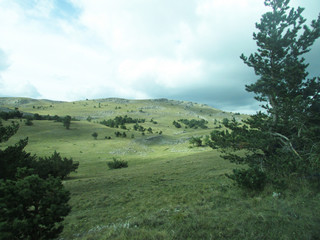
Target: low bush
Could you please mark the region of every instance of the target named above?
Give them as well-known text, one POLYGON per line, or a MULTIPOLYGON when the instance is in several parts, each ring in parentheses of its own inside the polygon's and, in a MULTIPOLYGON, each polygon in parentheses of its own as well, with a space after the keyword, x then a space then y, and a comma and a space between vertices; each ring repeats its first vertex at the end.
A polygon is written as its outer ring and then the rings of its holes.
POLYGON ((251 168, 247 169, 234 169, 233 171, 233 175, 227 175, 227 177, 228 177, 236 182, 239 187, 247 189, 259 191, 263 190, 267 182, 267 178, 266 174, 257 168, 251 168))
POLYGON ((124 168, 128 167, 128 162, 123 160, 119 160, 115 158, 113 158, 113 161, 111 161, 107 162, 109 168, 111 169, 115 169, 124 168))

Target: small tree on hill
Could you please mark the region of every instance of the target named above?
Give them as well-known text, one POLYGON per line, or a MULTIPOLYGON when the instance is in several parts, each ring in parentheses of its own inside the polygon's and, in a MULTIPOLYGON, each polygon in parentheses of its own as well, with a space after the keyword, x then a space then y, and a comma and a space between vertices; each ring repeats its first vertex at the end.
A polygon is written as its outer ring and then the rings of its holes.
POLYGON ((93 134, 92 132, 92 137, 96 140, 98 136, 98 134, 99 133, 95 132, 93 134))
POLYGON ((256 94, 255 98, 262 103, 266 113, 260 112, 252 116, 242 124, 238 123, 234 119, 230 122, 224 122, 225 127, 230 130, 211 132, 212 148, 220 148, 224 158, 236 163, 248 165, 249 169, 234 170, 234 174, 229 176, 242 186, 254 189, 262 189, 266 182, 275 183, 284 182, 290 175, 311 176, 320 172, 320 164, 319 160, 320 150, 320 78, 308 78, 307 66, 303 55, 308 52, 315 41, 320 35, 320 14, 317 20, 313 20, 310 26, 305 25, 306 20, 302 16, 303 8, 290 9, 288 0, 265 0, 265 5, 271 8, 270 12, 265 13, 256 25, 259 32, 252 35, 258 46, 258 51, 248 57, 240 55, 246 65, 253 68, 259 79, 253 84, 246 86, 246 90, 256 94), (241 155, 236 153, 241 149, 246 149, 245 153, 241 155))

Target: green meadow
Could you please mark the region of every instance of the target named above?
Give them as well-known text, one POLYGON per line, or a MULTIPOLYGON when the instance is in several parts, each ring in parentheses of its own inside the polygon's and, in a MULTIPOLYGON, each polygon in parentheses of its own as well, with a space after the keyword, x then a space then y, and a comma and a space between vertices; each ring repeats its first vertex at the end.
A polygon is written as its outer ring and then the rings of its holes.
POLYGON ((38 156, 50 156, 55 150, 64 156, 80 163, 77 173, 73 173, 64 182, 65 187, 70 191, 72 211, 64 220, 64 230, 59 239, 97 240, 102 239, 266 239, 320 239, 320 195, 303 179, 291 178, 292 185, 284 191, 267 188, 262 192, 246 192, 238 188, 225 175, 237 166, 222 159, 219 152, 208 147, 194 147, 188 141, 194 136, 199 137, 209 135, 211 131, 218 127, 223 119, 235 116, 237 120, 245 119, 246 115, 228 113, 202 104, 164 99, 152 100, 103 99, 72 102, 58 102, 46 100, 37 100, 22 98, 0 98, 1 111, 18 108, 20 112, 63 117, 69 115, 74 118, 68 131, 60 121, 34 120, 32 126, 26 126, 23 120, 13 119, 2 123, 9 124, 12 120, 20 123, 20 130, 8 142, 2 143, 1 147, 14 144, 20 139, 28 137, 29 143, 25 150, 38 156), (127 129, 113 128, 100 124, 101 121, 125 115, 137 119, 145 119, 145 123, 138 123, 145 128, 152 128, 152 133, 146 131, 144 135, 140 132, 133 129, 134 124, 126 124, 127 129), (178 129, 171 123, 180 119, 198 120, 205 119, 208 123, 208 129, 182 127, 178 129), (107 163, 114 158, 128 161, 128 168, 109 170, 107 163), (116 131, 125 132, 127 137, 115 137, 116 131), (94 132, 98 133, 97 139, 91 136, 94 132))

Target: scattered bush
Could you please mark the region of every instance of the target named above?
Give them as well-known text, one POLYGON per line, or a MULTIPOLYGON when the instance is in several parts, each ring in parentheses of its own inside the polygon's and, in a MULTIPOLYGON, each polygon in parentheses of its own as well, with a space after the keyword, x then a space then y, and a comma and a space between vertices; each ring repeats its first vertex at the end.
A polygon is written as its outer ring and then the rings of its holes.
POLYGON ((100 122, 103 125, 113 128, 119 128, 119 125, 122 129, 126 129, 125 126, 126 123, 144 123, 145 121, 145 119, 134 119, 125 115, 124 117, 120 116, 117 116, 113 119, 104 120, 100 122))
POLYGON ((111 169, 115 169, 124 168, 128 167, 128 162, 123 160, 119 160, 115 158, 113 158, 113 161, 111 161, 107 162, 108 167, 111 169))
POLYGON ((190 120, 186 119, 182 119, 178 120, 178 121, 186 125, 187 127, 197 129, 198 127, 202 129, 207 129, 208 127, 207 128, 208 121, 204 120, 205 119, 198 120, 194 119, 190 120))

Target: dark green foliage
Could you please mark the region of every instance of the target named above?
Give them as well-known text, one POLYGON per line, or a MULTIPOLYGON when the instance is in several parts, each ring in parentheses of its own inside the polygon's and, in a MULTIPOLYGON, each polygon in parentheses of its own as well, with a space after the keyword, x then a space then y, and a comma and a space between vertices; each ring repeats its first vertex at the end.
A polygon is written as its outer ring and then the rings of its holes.
POLYGON ((36 112, 33 116, 33 120, 52 120, 58 122, 63 122, 63 118, 57 115, 53 116, 47 115, 40 115, 37 113, 36 112))
POLYGON ((4 127, 0 119, 0 143, 6 141, 18 131, 19 127, 19 125, 13 122, 11 125, 4 127))
POLYGON ((114 133, 116 137, 121 137, 126 138, 127 136, 128 135, 124 132, 122 133, 118 131, 114 133))
POLYGON ((196 128, 194 129, 200 128, 204 129, 208 128, 206 124, 208 124, 208 121, 204 120, 205 119, 198 120, 194 119, 190 120, 186 119, 182 119, 178 120, 178 121, 184 124, 190 128, 196 128))
POLYGON ((212 148, 220 148, 224 158, 239 164, 244 164, 248 166, 248 170, 238 170, 234 171, 233 179, 240 185, 245 185, 252 189, 259 188, 266 179, 272 184, 283 183, 292 175, 302 178, 320 173, 320 164, 319 160, 320 152, 320 77, 308 79, 307 66, 303 55, 310 51, 310 47, 320 35, 320 14, 317 20, 313 20, 310 27, 305 24, 306 20, 301 16, 303 8, 290 9, 288 0, 266 0, 264 5, 271 7, 271 11, 263 15, 260 22, 255 25, 260 32, 253 34, 258 46, 258 51, 248 57, 241 55, 241 59, 249 66, 253 68, 259 79, 253 84, 246 86, 246 90, 255 93, 258 101, 262 102, 265 113, 260 112, 252 116, 241 124, 234 119, 230 122, 225 120, 223 124, 228 130, 211 132, 212 148), (259 174, 264 173, 266 178, 259 174), (248 184, 252 181, 257 183, 248 184))
POLYGON ((230 179, 234 180, 238 185, 238 186, 246 189, 255 190, 263 190, 267 182, 267 178, 266 173, 257 168, 251 168, 247 169, 234 169, 233 171, 233 175, 227 175, 230 179))
POLYGON ((123 160, 119 160, 115 158, 113 158, 113 161, 111 161, 107 162, 108 167, 111 169, 115 169, 124 168, 128 167, 128 162, 123 160))
POLYGON ((98 136, 98 134, 99 133, 95 132, 93 134, 92 132, 92 137, 96 140, 98 136))
POLYGON ((13 111, 12 109, 11 111, 5 112, 4 111, 0 112, 0 118, 2 118, 4 120, 12 119, 17 118, 19 119, 23 117, 23 113, 19 112, 21 111, 15 110, 13 111))
POLYGON ((158 124, 158 122, 153 120, 152 118, 150 121, 151 122, 154 124, 158 124))
POLYGON ((145 132, 143 131, 147 130, 142 126, 137 123, 133 126, 133 127, 135 131, 145 132))
POLYGON ((189 141, 189 143, 194 145, 194 146, 198 147, 202 146, 202 142, 201 137, 192 137, 189 141))
POLYGON ((12 180, 16 178, 17 170, 19 168, 28 167, 26 168, 31 168, 32 165, 35 160, 35 157, 30 155, 30 153, 25 152, 24 149, 28 143, 28 139, 23 139, 25 140, 20 140, 18 143, 13 146, 8 147, 4 150, 0 150, 0 179, 10 179, 12 180))
MULTIPOLYGON (((47 115, 39 115, 38 113, 32 114, 24 114, 20 112, 17 110, 10 110, 12 111, 4 112, 5 111, 0 112, 0 118, 5 119, 3 120, 13 119, 17 119, 36 120, 51 120, 59 122, 63 122, 64 118, 60 117, 57 115, 53 116, 47 115)), ((75 120, 77 119, 72 119, 75 120)))
POLYGON ((34 167, 36 173, 42 178, 46 179, 50 176, 52 176, 58 178, 65 179, 71 172, 75 172, 80 164, 77 162, 73 162, 72 158, 68 159, 69 158, 62 158, 60 154, 61 153, 59 153, 55 151, 50 157, 46 157, 42 158, 40 157, 38 161, 33 162, 33 169, 34 167))
POLYGON ((33 124, 32 120, 29 118, 25 121, 25 125, 28 126, 32 126, 33 124))
POLYGON ((122 126, 122 129, 127 129, 125 128, 124 128, 126 123, 144 123, 145 121, 145 119, 134 119, 125 115, 124 117, 120 116, 116 116, 114 119, 104 120, 100 122, 103 125, 113 128, 117 128, 122 126))
POLYGON ((153 131, 151 127, 150 127, 146 130, 150 133, 153 133, 153 131))
POLYGON ((31 175, 24 178, 18 179, 16 181, 8 180, 0 180, 0 240, 22 239, 25 240, 44 239, 55 239, 63 229, 62 222, 64 217, 67 216, 71 208, 67 203, 69 199, 69 192, 65 190, 60 180, 52 177, 45 180, 36 175, 31 175))
POLYGON ((70 129, 71 119, 72 119, 71 116, 67 115, 63 120, 63 126, 67 128, 65 129, 70 129))
MULTIPOLYGON (((5 150, 0 150, 0 240, 23 239, 31 240, 36 239, 54 239, 62 232, 63 228, 62 222, 64 217, 67 216, 71 209, 68 204, 69 198, 69 191, 65 190, 60 178, 54 178, 54 176, 41 176, 45 171, 49 171, 57 165, 55 164, 50 165, 44 164, 43 160, 36 161, 36 157, 25 152, 24 149, 28 142, 28 139, 18 141, 16 145, 7 147, 5 150)), ((13 124, 4 128, 1 123, 0 128, 0 138, 1 142, 9 139, 17 130, 18 126, 13 124)), ((65 165, 60 165, 59 174, 66 169, 68 169, 69 164, 65 165)), ((55 153, 50 159, 57 158, 57 156, 61 158, 59 154, 55 153)))
POLYGON ((181 124, 175 121, 173 121, 173 125, 177 128, 181 128, 182 127, 181 124))

